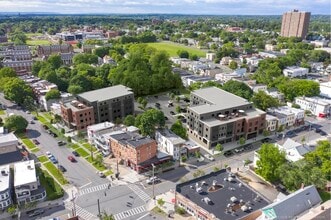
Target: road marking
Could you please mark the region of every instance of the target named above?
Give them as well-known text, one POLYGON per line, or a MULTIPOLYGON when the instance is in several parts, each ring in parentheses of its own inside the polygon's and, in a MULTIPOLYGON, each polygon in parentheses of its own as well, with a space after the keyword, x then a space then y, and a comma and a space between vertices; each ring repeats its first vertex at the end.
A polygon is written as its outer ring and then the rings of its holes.
POLYGON ((144 212, 146 211, 145 205, 141 206, 128 210, 122 212, 114 215, 114 219, 117 220, 121 220, 144 212))
POLYGON ((127 186, 141 199, 146 203, 146 202, 150 200, 150 196, 146 193, 140 188, 137 185, 133 184, 128 184, 127 186))
POLYGON ((147 216, 148 215, 149 215, 148 211, 147 213, 135 220, 140 220, 147 216))
MULTIPOLYGON (((76 204, 75 205, 76 211, 76 215, 80 217, 80 219, 89 220, 96 220, 98 219, 97 216, 94 215, 86 210, 82 208, 76 204)), ((69 202, 65 204, 65 207, 70 210, 72 211, 73 210, 73 206, 72 202, 69 202)))
POLYGON ((91 182, 88 183, 84 185, 79 187, 80 189, 85 187, 93 183, 91 182))
POLYGON ((79 190, 78 195, 79 196, 80 196, 94 192, 101 191, 107 189, 109 185, 109 183, 105 183, 105 184, 95 186, 87 188, 86 188, 79 190))

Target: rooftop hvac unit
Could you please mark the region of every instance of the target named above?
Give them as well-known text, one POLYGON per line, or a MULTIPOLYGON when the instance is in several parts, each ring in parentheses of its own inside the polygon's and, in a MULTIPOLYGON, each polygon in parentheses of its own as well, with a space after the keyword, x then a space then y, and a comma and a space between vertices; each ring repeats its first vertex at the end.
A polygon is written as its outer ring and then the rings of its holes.
POLYGON ((201 200, 203 201, 207 204, 211 204, 211 202, 210 198, 206 197, 205 197, 201 200))
POLYGON ((230 198, 231 202, 234 202, 232 203, 237 202, 237 198, 233 196, 233 197, 230 198))
POLYGON ((203 181, 201 182, 201 186, 206 185, 206 183, 207 182, 203 181))
POLYGON ((215 186, 217 185, 217 181, 215 180, 213 180, 212 185, 215 186))
POLYGON ((197 193, 201 193, 203 191, 201 187, 199 187, 196 189, 197 193))

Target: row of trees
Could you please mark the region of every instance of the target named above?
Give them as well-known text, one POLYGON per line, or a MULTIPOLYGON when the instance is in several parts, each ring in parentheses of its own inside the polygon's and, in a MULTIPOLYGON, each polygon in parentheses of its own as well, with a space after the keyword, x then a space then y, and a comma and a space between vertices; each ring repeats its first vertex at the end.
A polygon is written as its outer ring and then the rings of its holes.
POLYGON ((324 189, 326 182, 331 179, 331 145, 329 141, 326 140, 317 142, 316 150, 305 155, 305 158, 296 162, 289 162, 286 160, 286 156, 284 152, 279 150, 274 144, 263 144, 258 152, 259 158, 255 171, 264 178, 274 183, 281 181, 288 190, 293 191, 299 189, 302 183, 306 185, 314 184, 318 189, 324 189))

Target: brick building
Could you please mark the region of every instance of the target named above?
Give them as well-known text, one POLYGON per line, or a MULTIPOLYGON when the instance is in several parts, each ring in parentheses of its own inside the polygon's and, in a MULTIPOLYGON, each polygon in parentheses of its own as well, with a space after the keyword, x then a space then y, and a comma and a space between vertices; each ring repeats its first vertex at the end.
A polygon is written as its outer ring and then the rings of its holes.
POLYGON ((110 147, 115 157, 123 161, 126 166, 130 167, 134 170, 138 172, 145 172, 144 168, 150 166, 152 162, 153 158, 156 158, 157 152, 157 145, 155 140, 148 137, 144 137, 136 133, 128 132, 129 131, 117 134, 110 135, 110 147))
POLYGON ((52 55, 53 54, 64 53, 68 53, 73 52, 73 47, 69 44, 64 44, 60 45, 56 45, 42 46, 38 46, 37 49, 37 54, 39 57, 52 55))
POLYGON ((294 11, 284 13, 282 17, 281 36, 286 37, 296 37, 305 38, 307 34, 309 25, 310 17, 310 12, 300 12, 297 10, 292 10, 294 11))
POLYGON ((93 107, 90 107, 83 104, 76 100, 71 100, 73 101, 69 101, 61 103, 61 114, 63 122, 70 128, 77 130, 83 130, 87 128, 87 126, 91 125, 95 123, 93 107))
POLYGON ((187 124, 189 137, 196 141, 204 147, 209 148, 215 147, 218 143, 222 144, 237 141, 242 137, 246 140, 254 138, 263 133, 263 131, 266 127, 266 112, 253 108, 253 104, 246 100, 216 87, 209 87, 192 92, 190 99, 190 106, 188 109, 188 117, 187 124))

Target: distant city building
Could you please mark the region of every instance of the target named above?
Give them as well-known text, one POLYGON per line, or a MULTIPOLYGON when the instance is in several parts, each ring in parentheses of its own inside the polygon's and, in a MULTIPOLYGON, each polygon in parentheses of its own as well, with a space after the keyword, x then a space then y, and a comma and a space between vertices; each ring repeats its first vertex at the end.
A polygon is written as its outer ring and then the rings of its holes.
POLYGON ((262 133, 266 126, 265 118, 267 113, 253 107, 253 104, 246 100, 216 87, 210 87, 191 92, 190 102, 190 106, 188 109, 188 117, 187 124, 189 137, 196 141, 204 147, 209 148, 215 147, 218 143, 222 144, 237 141, 242 137, 246 140, 255 138, 262 133))
POLYGON ((4 67, 9 67, 15 70, 16 74, 19 75, 25 75, 29 73, 31 73, 32 69, 33 61, 31 60, 20 60, 16 61, 8 60, 4 60, 2 63, 4 67))
POLYGON ((308 110, 313 114, 319 117, 326 117, 330 116, 331 110, 331 100, 318 97, 296 97, 295 99, 295 103, 299 105, 303 110, 308 110))
POLYGON ((305 77, 308 75, 309 69, 307 68, 292 66, 290 67, 288 67, 283 70, 284 77, 285 76, 290 78, 305 77))
POLYGON ((65 65, 69 66, 73 64, 73 58, 75 54, 72 52, 68 52, 70 53, 60 53, 61 58, 63 65, 65 65))
POLYGON ((298 10, 294 10, 289 12, 284 13, 282 17, 281 36, 286 37, 294 37, 305 38, 307 34, 309 25, 310 17, 311 13, 309 12, 299 12, 298 10))
POLYGON ((23 205, 27 203, 39 201, 46 199, 46 192, 45 190, 40 184, 39 178, 36 171, 34 160, 28 160, 30 161, 26 161, 15 163, 14 166, 14 188, 15 192, 16 200, 19 205, 23 205))
POLYGON ((115 86, 109 87, 87 92, 77 95, 77 100, 81 102, 87 106, 93 107, 94 113, 95 122, 99 123, 107 121, 113 122, 118 118, 123 118, 128 115, 134 115, 134 95, 130 88, 126 87, 122 85, 117 85, 115 86))
POLYGON ((64 53, 69 53, 73 51, 73 47, 69 44, 63 44, 61 45, 57 45, 39 46, 37 48, 37 54, 39 57, 48 56, 53 54, 64 53))
POLYGON ((4 210, 5 209, 12 204, 12 200, 11 183, 11 176, 9 164, 4 166, 0 166, 0 206, 0 210, 4 210))

